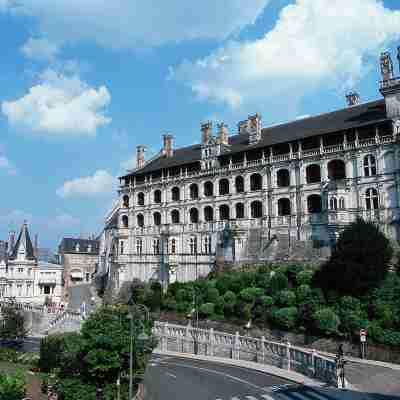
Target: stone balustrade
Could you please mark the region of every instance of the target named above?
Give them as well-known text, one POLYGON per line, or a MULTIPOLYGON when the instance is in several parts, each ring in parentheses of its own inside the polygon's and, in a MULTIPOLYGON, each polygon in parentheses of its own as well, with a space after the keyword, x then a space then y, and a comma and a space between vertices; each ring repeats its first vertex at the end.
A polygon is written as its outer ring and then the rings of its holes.
POLYGON ((195 354, 256 362, 257 363, 266 364, 296 372, 332 384, 337 384, 337 377, 335 360, 321 355, 314 350, 310 350, 293 346, 289 342, 285 343, 267 340, 263 337, 259 338, 240 336, 238 332, 234 335, 207 329, 196 328, 189 325, 185 326, 170 324, 166 322, 155 322, 152 333, 159 339, 158 346, 160 350, 195 354))

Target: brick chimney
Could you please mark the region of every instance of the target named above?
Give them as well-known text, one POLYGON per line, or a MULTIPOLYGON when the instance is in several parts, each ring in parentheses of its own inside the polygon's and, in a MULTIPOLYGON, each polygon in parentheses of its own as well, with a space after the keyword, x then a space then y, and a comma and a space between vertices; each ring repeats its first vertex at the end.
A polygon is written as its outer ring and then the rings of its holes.
POLYGON ((145 146, 143 145, 139 145, 136 147, 137 151, 137 158, 136 156, 137 162, 136 160, 137 164, 136 167, 139 168, 143 167, 145 163, 145 146))
POLYGON ((173 136, 170 134, 164 134, 163 137, 163 149, 162 153, 167 157, 172 157, 173 155, 173 136))
POLYGON ((209 121, 201 124, 202 140, 202 144, 207 144, 212 135, 212 123, 213 122, 209 121))
POLYGON ((220 143, 226 145, 228 145, 228 142, 229 132, 226 125, 222 122, 223 123, 218 124, 218 138, 220 143))
POLYGON ((10 231, 9 236, 9 243, 8 247, 9 251, 9 254, 11 254, 14 248, 15 242, 15 231, 10 231))
POLYGON ((346 99, 349 107, 354 106, 360 104, 360 97, 358 93, 356 92, 350 92, 346 94, 346 99))

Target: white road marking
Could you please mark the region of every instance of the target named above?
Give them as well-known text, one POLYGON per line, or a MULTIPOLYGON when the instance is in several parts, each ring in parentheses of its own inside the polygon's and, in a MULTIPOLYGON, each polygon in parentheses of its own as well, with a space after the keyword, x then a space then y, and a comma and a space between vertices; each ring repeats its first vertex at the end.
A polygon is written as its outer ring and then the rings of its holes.
MULTIPOLYGON (((245 384, 254 388, 258 390, 263 390, 263 388, 259 386, 247 381, 228 374, 218 371, 212 370, 205 368, 192 366, 190 365, 186 365, 174 363, 167 363, 170 365, 174 365, 179 367, 195 369, 197 370, 204 371, 218 375, 221 375, 231 379, 245 384)), ((232 400, 241 400, 236 398, 232 398, 232 400)))
POLYGON ((167 372, 166 375, 171 377, 175 379, 177 378, 176 375, 175 375, 171 373, 167 372))
POLYGON ((249 400, 259 400, 253 396, 244 396, 249 400))
POLYGON ((260 396, 266 400, 276 400, 274 399, 270 396, 266 394, 264 394, 260 396))
POLYGON ((231 400, 240 400, 240 399, 236 397, 232 397, 231 400))

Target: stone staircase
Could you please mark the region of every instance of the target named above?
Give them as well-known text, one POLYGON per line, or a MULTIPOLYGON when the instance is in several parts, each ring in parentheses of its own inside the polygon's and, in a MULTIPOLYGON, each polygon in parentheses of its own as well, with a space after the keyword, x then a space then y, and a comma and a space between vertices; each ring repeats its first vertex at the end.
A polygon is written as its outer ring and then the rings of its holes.
POLYGON ((250 228, 248 233, 247 256, 248 259, 253 259, 255 260, 259 258, 260 246, 262 242, 262 230, 259 228, 250 228))

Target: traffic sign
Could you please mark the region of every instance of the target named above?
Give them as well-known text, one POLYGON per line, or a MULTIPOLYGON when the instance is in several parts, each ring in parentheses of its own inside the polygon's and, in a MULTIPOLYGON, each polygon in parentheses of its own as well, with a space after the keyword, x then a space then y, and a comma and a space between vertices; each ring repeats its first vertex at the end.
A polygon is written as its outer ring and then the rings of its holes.
POLYGON ((363 329, 361 329, 359 333, 360 335, 360 341, 362 342, 366 342, 367 332, 367 330, 363 329))

